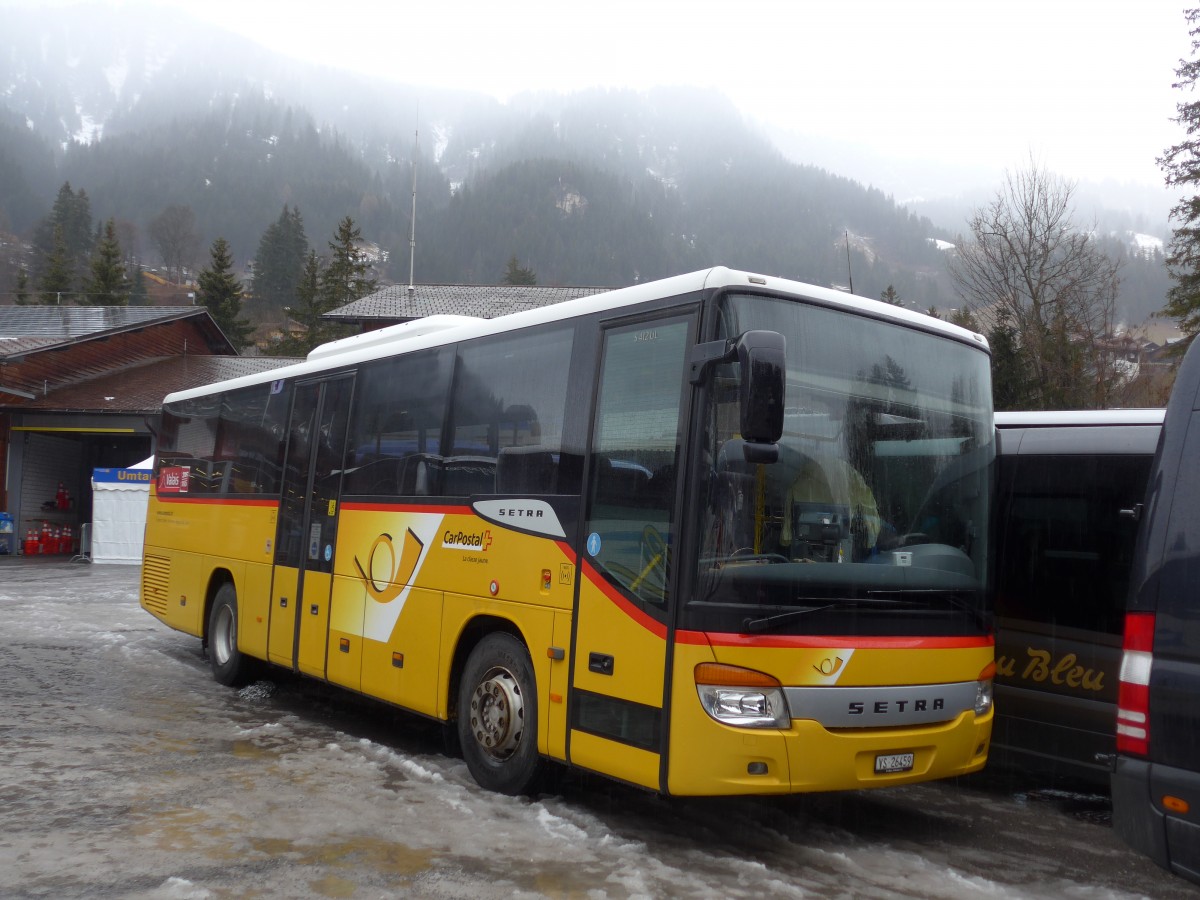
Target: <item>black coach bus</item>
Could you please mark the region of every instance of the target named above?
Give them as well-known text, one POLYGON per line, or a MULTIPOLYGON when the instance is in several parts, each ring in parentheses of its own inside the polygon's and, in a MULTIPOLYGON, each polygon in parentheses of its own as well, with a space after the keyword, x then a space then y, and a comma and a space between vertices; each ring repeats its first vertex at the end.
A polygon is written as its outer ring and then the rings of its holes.
POLYGON ((1132 570, 1117 716, 1117 759, 1112 779, 1113 827, 1128 844, 1180 876, 1200 884, 1200 346, 1193 343, 1183 362, 1167 408, 1144 503, 1132 570))
POLYGON ((996 413, 997 469, 995 580, 997 676, 995 684, 996 712, 990 764, 1039 775, 1068 778, 1108 789, 1115 749, 1115 715, 1125 607, 1136 534, 1136 508, 1142 501, 1163 418, 1162 409, 996 413))

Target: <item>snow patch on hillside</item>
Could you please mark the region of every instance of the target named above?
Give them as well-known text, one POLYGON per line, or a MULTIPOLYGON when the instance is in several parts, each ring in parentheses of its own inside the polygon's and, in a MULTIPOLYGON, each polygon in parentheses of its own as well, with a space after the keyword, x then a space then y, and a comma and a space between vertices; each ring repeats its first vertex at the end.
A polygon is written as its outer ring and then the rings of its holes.
POLYGON ((129 74, 129 65, 127 60, 123 57, 117 61, 103 68, 103 74, 115 97, 119 99, 124 86, 129 74))
POLYGON ((1142 233, 1129 233, 1128 236, 1135 250, 1147 256, 1150 256, 1157 252, 1162 252, 1164 247, 1164 243, 1162 239, 1154 236, 1142 233))

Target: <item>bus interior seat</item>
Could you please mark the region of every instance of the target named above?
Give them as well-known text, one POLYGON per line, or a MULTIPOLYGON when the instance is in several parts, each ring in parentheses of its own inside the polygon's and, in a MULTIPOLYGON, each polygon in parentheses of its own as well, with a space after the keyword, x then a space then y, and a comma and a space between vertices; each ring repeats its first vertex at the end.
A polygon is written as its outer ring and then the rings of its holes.
POLYGON ((553 494, 556 490, 557 464, 551 451, 542 446, 502 447, 496 461, 496 493, 531 494, 553 494))
POLYGON ((437 493, 433 484, 437 469, 434 458, 424 454, 415 454, 403 458, 399 469, 398 486, 399 493, 405 496, 429 496, 437 493))
POLYGON ((386 457, 367 462, 347 471, 342 487, 343 492, 349 494, 395 494, 397 482, 396 472, 398 460, 386 457))
POLYGON ((495 493, 496 475, 496 460, 484 457, 464 456, 447 458, 443 462, 443 493, 447 496, 469 496, 495 493))

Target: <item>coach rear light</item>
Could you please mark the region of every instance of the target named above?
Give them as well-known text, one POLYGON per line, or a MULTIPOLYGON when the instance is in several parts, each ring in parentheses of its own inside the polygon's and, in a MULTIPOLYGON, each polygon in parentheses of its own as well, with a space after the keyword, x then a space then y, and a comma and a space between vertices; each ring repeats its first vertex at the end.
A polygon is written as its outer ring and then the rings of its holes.
POLYGON ((1150 747, 1149 697, 1151 672, 1153 665, 1154 636, 1156 619, 1154 613, 1130 612, 1126 615, 1124 632, 1122 661, 1119 674, 1118 699, 1116 718, 1116 746, 1118 753, 1148 756, 1150 747))
POLYGON ((704 663, 697 666, 694 672, 698 695, 705 710, 716 721, 733 726, 753 728, 786 728, 791 722, 781 683, 770 675, 744 668, 714 663, 704 663))

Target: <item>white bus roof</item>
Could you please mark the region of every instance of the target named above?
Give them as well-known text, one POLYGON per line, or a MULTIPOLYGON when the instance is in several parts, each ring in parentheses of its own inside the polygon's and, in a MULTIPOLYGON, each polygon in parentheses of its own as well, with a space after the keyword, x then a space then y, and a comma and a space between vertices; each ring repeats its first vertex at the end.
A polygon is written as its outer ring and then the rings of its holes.
POLYGON ((467 316, 432 316, 327 343, 314 349, 303 362, 214 384, 167 394, 164 403, 208 395, 217 390, 228 390, 289 378, 293 378, 389 356, 402 349, 407 352, 537 325, 556 322, 655 300, 704 290, 731 287, 757 288, 810 298, 829 305, 913 325, 988 349, 985 337, 939 319, 879 301, 790 280, 716 267, 489 319, 479 319, 467 316))

